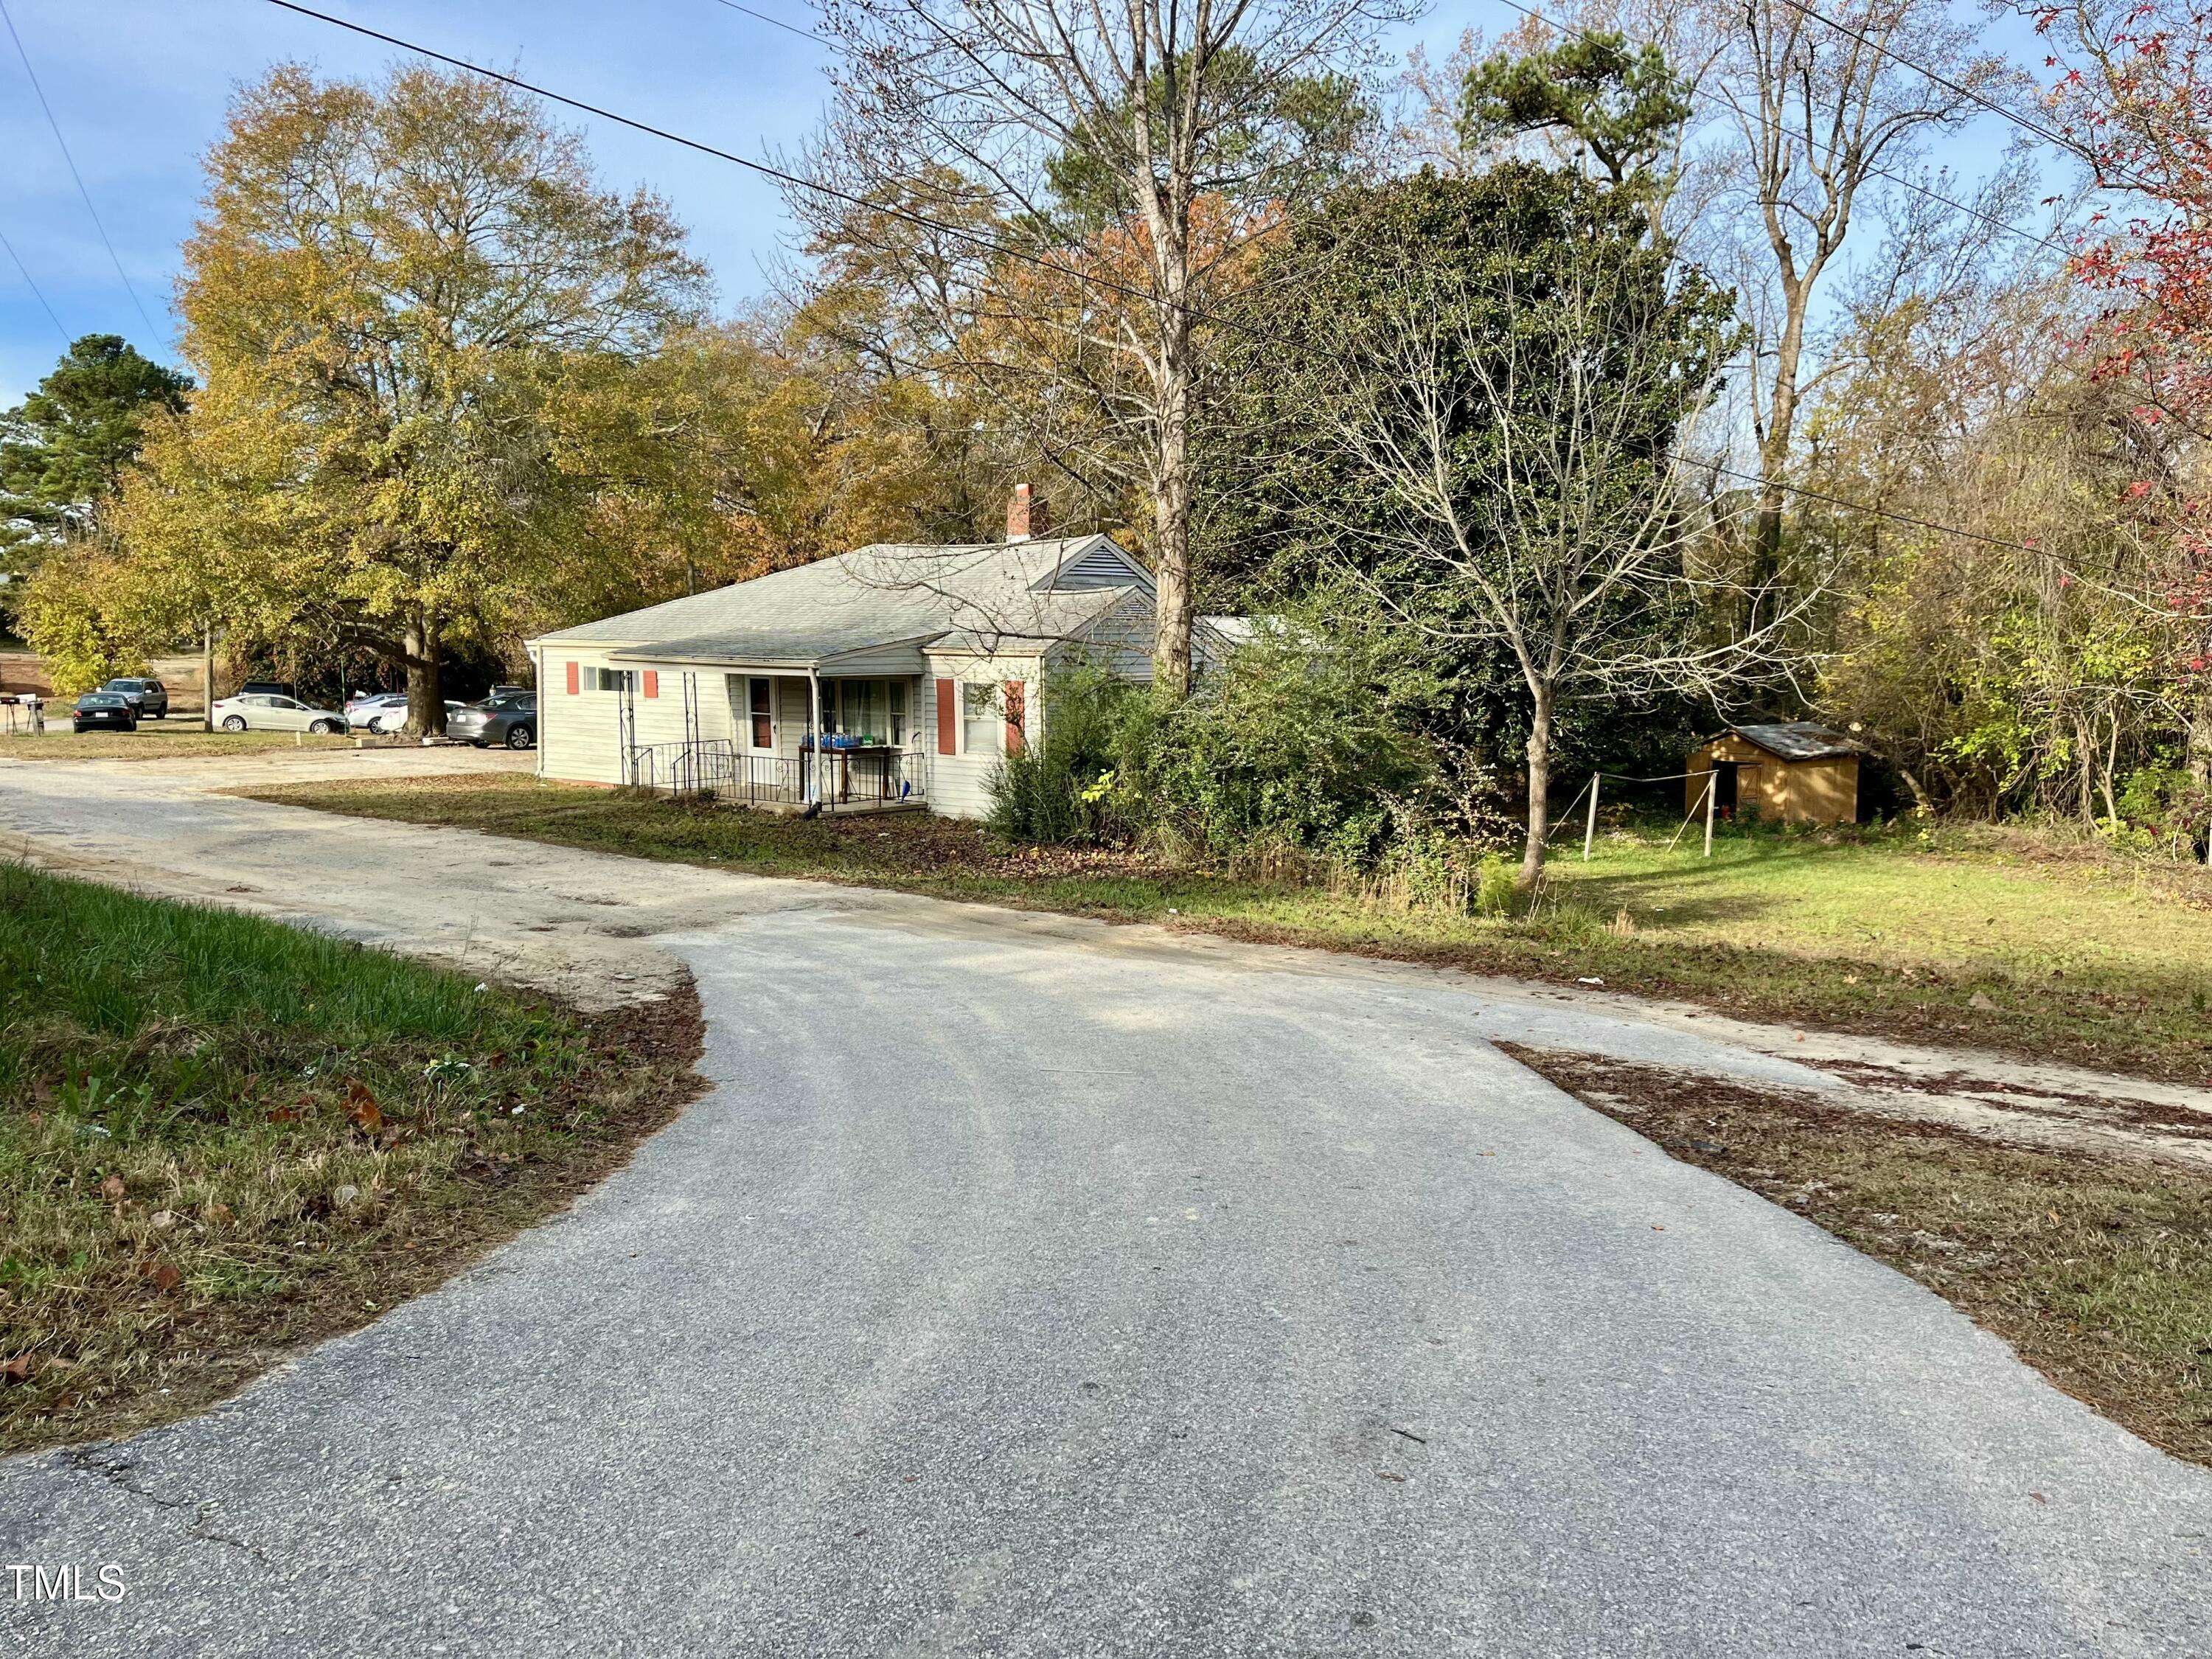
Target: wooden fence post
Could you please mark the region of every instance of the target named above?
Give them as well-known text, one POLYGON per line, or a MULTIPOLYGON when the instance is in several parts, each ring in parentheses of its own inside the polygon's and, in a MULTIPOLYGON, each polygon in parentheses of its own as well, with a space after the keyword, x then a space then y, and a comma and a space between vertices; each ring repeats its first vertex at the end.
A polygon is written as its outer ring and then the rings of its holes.
POLYGON ((1594 841, 1595 819, 1597 815, 1599 787, 1601 774, 1594 772, 1590 786, 1590 796, 1587 816, 1583 861, 1588 862, 1591 860, 1594 841))
POLYGON ((1705 803, 1705 848, 1704 857, 1710 859, 1712 849, 1717 797, 1717 763, 1710 775, 1705 803))

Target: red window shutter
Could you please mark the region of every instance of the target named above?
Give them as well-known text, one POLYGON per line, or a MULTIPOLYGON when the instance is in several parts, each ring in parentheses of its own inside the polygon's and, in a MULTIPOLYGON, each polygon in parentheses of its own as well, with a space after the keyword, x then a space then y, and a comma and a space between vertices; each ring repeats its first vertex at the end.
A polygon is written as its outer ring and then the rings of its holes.
POLYGON ((568 695, 578 695, 580 691, 580 664, 574 659, 566 664, 566 689, 568 695))
POLYGON ((656 671, 644 671, 642 677, 643 684, 643 695, 647 698, 658 698, 659 676, 656 671))
POLYGON ((1024 681, 1013 680, 1004 684, 1005 748, 1008 756, 1022 753, 1025 744, 1025 688, 1024 681))
POLYGON ((957 690, 954 679, 939 678, 936 682, 936 704, 938 741, 938 752, 942 755, 951 755, 957 752, 957 690))

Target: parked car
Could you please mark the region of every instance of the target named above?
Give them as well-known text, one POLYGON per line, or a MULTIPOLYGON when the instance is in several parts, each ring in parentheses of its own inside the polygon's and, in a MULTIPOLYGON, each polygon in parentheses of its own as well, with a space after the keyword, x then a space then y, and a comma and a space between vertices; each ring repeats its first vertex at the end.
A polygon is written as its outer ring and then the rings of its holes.
POLYGON ((103 690, 84 693, 77 699, 73 710, 72 730, 78 734, 98 730, 135 732, 138 724, 137 710, 123 694, 103 690))
POLYGON ((125 677, 112 679, 100 688, 102 691, 123 696, 131 702, 138 718, 163 719, 168 711, 168 697, 165 686, 158 679, 139 677, 125 677))
POLYGON ((495 695, 447 715, 447 734, 481 748, 499 744, 514 750, 526 750, 535 746, 538 702, 534 692, 521 691, 508 695, 495 695))
POLYGON ((292 683, 270 680, 248 680, 240 686, 234 696, 252 695, 277 696, 296 699, 296 691, 292 683))
POLYGON ((394 728, 404 724, 409 700, 404 692, 376 692, 359 696, 348 702, 343 711, 354 728, 380 734, 388 726, 394 728))
POLYGON ((350 728, 346 717, 338 712, 313 708, 296 699, 275 694, 245 693, 216 701, 212 708, 216 725, 223 731, 235 732, 256 730, 305 732, 316 734, 343 733, 350 728))
MULTIPOLYGON (((409 698, 405 692, 372 693, 349 701, 343 712, 354 728, 379 735, 403 728, 409 716, 409 698)), ((465 705, 448 699, 445 703, 448 721, 465 705)))

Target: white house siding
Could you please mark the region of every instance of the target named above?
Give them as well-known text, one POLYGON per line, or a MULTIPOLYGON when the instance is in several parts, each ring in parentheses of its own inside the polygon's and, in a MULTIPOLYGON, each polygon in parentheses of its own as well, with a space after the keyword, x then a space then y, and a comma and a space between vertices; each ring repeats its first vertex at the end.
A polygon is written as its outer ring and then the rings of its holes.
POLYGON ((1117 677, 1148 685, 1152 681, 1156 637, 1156 612, 1150 593, 1137 590, 1075 637, 1054 647, 1051 654, 1053 668, 1061 669, 1080 660, 1101 666, 1117 677))
MULTIPOLYGON (((541 667, 540 743, 543 776, 560 780, 608 784, 624 781, 619 744, 621 693, 591 689, 594 669, 628 670, 638 677, 631 696, 635 742, 679 744, 685 736, 682 676, 696 675, 697 734, 703 738, 729 738, 747 748, 741 688, 733 703, 728 677, 748 678, 744 669, 618 660, 606 651, 547 646, 541 667), (579 666, 579 691, 567 690, 568 664, 579 666), (657 696, 645 695, 646 674, 657 675, 657 696)), ((954 712, 955 753, 938 753, 938 679, 988 684, 1002 692, 1006 681, 1023 683, 1025 741, 1036 742, 1043 732, 1043 659, 1037 655, 989 657, 956 652, 928 656, 927 670, 909 692, 913 728, 908 750, 932 810, 949 816, 981 819, 990 811, 989 781, 1002 759, 1003 711, 997 725, 1000 743, 981 753, 964 752, 957 708, 954 712)), ((809 684, 804 674, 769 675, 775 683, 775 753, 795 758, 812 719, 809 684)))
POLYGON ((620 694, 589 690, 592 669, 618 666, 602 651, 547 647, 543 653, 539 712, 540 774, 545 777, 613 785, 622 781, 617 708, 620 694), (568 692, 569 665, 579 666, 580 690, 573 696, 568 692))
POLYGON ((956 704, 952 728, 957 752, 949 755, 939 751, 937 694, 939 679, 983 684, 1001 689, 1006 682, 1018 680, 1024 684, 1024 738, 1033 743, 1042 735, 1041 659, 1036 656, 981 656, 967 653, 930 653, 921 699, 921 733, 928 766, 927 801, 932 811, 947 816, 972 819, 988 817, 991 808, 989 781, 1002 759, 1002 748, 995 745, 981 755, 957 751, 963 738, 956 704))

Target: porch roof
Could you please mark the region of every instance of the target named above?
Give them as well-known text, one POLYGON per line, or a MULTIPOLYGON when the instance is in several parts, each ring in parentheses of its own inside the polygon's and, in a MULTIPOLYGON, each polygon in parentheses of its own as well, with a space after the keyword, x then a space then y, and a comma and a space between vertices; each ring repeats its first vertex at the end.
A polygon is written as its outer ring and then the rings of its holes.
POLYGON ((836 672, 841 668, 880 675, 921 674, 927 670, 922 647, 933 635, 927 633, 884 639, 881 628, 856 625, 841 629, 740 629, 618 647, 606 653, 615 660, 686 663, 720 667, 798 672, 836 672))

